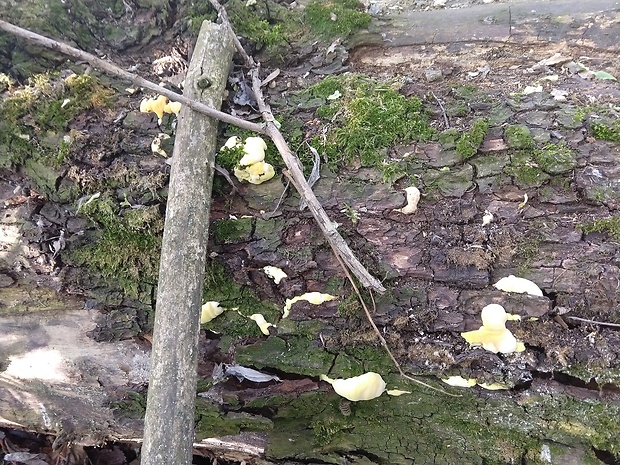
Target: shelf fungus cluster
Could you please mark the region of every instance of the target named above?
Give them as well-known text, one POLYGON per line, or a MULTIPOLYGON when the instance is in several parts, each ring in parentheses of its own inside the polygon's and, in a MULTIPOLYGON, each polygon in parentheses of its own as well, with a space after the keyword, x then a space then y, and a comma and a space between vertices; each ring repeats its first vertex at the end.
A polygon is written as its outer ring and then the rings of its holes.
POLYGON ((507 313, 501 305, 495 304, 490 304, 483 308, 481 313, 482 325, 478 330, 470 331, 461 333, 461 336, 470 344, 476 346, 481 346, 485 349, 494 353, 500 352, 505 354, 524 351, 525 347, 523 343, 519 342, 505 325, 508 320, 520 320, 520 316, 507 313))
POLYGON ((242 148, 243 155, 234 169, 234 174, 239 181, 246 181, 252 184, 260 184, 273 178, 275 174, 274 166, 264 161, 267 148, 265 141, 259 137, 248 137, 243 144, 237 136, 230 137, 222 148, 233 149, 242 148))
MULTIPOLYGON (((525 350, 524 344, 516 339, 514 335, 506 327, 506 322, 510 320, 520 320, 521 316, 507 313, 502 305, 496 304, 491 304, 484 307, 481 312, 482 326, 477 330, 460 333, 470 345, 481 346, 485 349, 495 353, 500 353, 507 354, 515 352, 520 352, 525 350)), ((511 275, 500 280, 493 286, 501 291, 515 293, 523 293, 540 297, 544 295, 542 291, 533 281, 511 275)))
POLYGON ((321 374, 320 379, 331 384, 335 392, 339 395, 350 401, 357 401, 370 400, 379 397, 385 392, 389 395, 394 396, 399 396, 403 394, 409 394, 409 391, 393 390, 386 390, 386 384, 382 377, 378 373, 372 372, 368 372, 359 376, 343 379, 333 379, 321 374))
POLYGON ((146 98, 141 101, 140 108, 140 112, 146 113, 153 112, 157 115, 160 123, 165 113, 178 115, 182 105, 180 102, 172 102, 166 96, 161 95, 156 98, 146 98))

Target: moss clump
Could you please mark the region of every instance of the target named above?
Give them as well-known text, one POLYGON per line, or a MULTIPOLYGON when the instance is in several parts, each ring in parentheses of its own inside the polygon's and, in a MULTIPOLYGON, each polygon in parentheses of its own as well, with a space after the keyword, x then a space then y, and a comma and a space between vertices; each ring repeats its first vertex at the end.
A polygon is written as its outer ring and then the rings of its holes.
POLYGON ((615 241, 620 241, 620 216, 613 216, 611 217, 598 219, 588 223, 580 225, 579 227, 582 231, 586 235, 594 232, 605 233, 611 238, 615 241))
POLYGON ((565 144, 560 143, 558 144, 547 144, 542 149, 534 151, 534 160, 542 170, 549 174, 554 175, 565 173, 573 169, 577 163, 574 151, 565 144))
POLYGON ((477 152, 488 130, 489 125, 487 119, 478 119, 473 123, 471 128, 460 136, 456 143, 456 151, 463 160, 466 160, 474 156, 477 152))
POLYGON ((590 132, 595 138, 614 142, 620 142, 620 121, 616 120, 616 121, 608 125, 603 123, 596 122, 591 124, 590 132))
POLYGON ((327 1, 319 0, 313 0, 306 6, 304 20, 312 32, 317 35, 327 39, 338 37, 346 38, 356 31, 369 25, 371 20, 371 16, 360 10, 360 2, 356 0, 331 0, 327 1))
POLYGON ((531 132, 527 126, 521 125, 508 125, 505 130, 505 135, 508 146, 513 149, 530 149, 535 147, 535 142, 532 136, 531 132))
MULTIPOLYGON (((31 77, 27 85, 13 90, 0 106, 3 117, 0 123, 0 166, 10 168, 20 165, 29 159, 54 167, 59 166, 70 154, 70 146, 74 136, 66 134, 69 124, 74 118, 85 110, 109 105, 109 101, 112 91, 100 84, 96 78, 86 75, 72 75, 63 80, 49 74, 42 74, 31 77)), ((51 194, 45 186, 37 186, 47 194, 51 194)))
POLYGON ((65 258, 74 264, 87 267, 91 272, 102 277, 105 281, 114 286, 120 286, 128 296, 137 297, 142 284, 154 285, 157 281, 161 246, 161 233, 163 229, 163 219, 157 206, 140 209, 121 210, 111 198, 107 197, 92 202, 81 209, 82 213, 99 225, 98 237, 87 244, 67 251, 65 258))
POLYGON ((534 187, 538 187, 542 185, 550 179, 550 176, 541 169, 535 162, 533 154, 530 150, 519 150, 517 151, 513 151, 510 156, 511 160, 510 165, 505 168, 504 172, 512 177, 515 183, 522 188, 534 187))
POLYGON ((326 99, 337 91, 341 98, 330 100, 317 110, 317 115, 327 120, 335 127, 327 134, 326 138, 316 137, 313 145, 327 156, 327 164, 333 169, 359 163, 363 166, 379 168, 385 156, 382 151, 398 143, 426 140, 434 133, 429 124, 427 113, 421 101, 416 97, 408 98, 399 93, 389 84, 375 81, 360 75, 349 75, 328 78, 308 89, 312 96, 326 99))

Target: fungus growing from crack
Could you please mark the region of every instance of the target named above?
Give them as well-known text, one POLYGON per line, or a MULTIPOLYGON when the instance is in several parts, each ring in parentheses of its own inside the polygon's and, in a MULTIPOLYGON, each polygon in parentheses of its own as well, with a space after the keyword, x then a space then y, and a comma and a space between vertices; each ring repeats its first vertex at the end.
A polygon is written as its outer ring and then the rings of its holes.
POLYGON ((297 302, 303 300, 308 302, 314 305, 319 305, 325 302, 337 299, 337 296, 316 292, 311 292, 298 296, 294 297, 291 299, 286 299, 283 315, 283 318, 287 318, 290 312, 292 305, 297 302))
POLYGON ((485 349, 494 353, 500 352, 505 354, 524 351, 525 347, 522 342, 517 341, 513 334, 505 326, 506 321, 511 320, 520 320, 520 316, 508 314, 502 306, 497 304, 490 304, 483 308, 481 315, 483 325, 477 330, 461 333, 461 335, 467 342, 473 346, 481 346, 485 349))
POLYGON ((470 378, 466 379, 461 376, 451 376, 444 379, 440 379, 445 383, 451 386, 460 387, 464 387, 468 388, 476 385, 478 381, 474 378, 470 378))
POLYGON ((264 269, 263 270, 268 277, 274 280, 275 284, 279 284, 282 279, 288 277, 286 273, 281 269, 277 267, 273 266, 266 266, 262 268, 264 269))
POLYGON ((417 209, 418 204, 420 199, 420 192, 418 188, 414 186, 410 186, 405 189, 406 195, 407 205, 399 209, 394 210, 406 214, 410 214, 414 213, 417 209))
POLYGON ((494 215, 487 210, 485 210, 482 220, 482 226, 486 226, 490 224, 494 219, 494 215))
POLYGON ((275 327, 275 325, 271 323, 267 322, 262 314, 252 314, 249 318, 250 319, 254 321, 255 321, 258 326, 263 334, 269 336, 269 327, 275 327))
POLYGON ((325 375, 321 374, 320 379, 331 384, 337 394, 345 398, 350 401, 355 401, 370 400, 379 397, 384 392, 391 396, 398 396, 411 393, 410 391, 406 391, 395 389, 386 391, 386 384, 382 377, 378 373, 372 372, 368 372, 355 377, 343 379, 332 379, 325 375))
POLYGON ((543 296, 542 290, 533 282, 527 279, 514 276, 515 275, 510 275, 507 277, 502 278, 492 286, 502 291, 516 293, 525 293, 536 296, 543 296))
POLYGON ((325 375, 321 375, 320 379, 331 384, 337 394, 351 401, 369 400, 379 397, 385 391, 386 383, 379 374, 372 372, 368 372, 362 375, 345 379, 331 379, 325 375))
POLYGON ((223 313, 226 309, 220 306, 219 302, 209 301, 202 305, 201 311, 200 322, 202 324, 208 323, 216 317, 223 313))

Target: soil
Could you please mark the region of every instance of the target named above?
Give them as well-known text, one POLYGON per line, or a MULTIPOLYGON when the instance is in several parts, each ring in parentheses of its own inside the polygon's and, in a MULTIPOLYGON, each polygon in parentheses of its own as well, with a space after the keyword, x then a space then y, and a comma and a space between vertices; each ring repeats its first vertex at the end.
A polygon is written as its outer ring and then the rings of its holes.
MULTIPOLYGON (((620 407, 619 231, 614 228, 620 197, 618 178, 619 143, 595 137, 595 124, 617 120, 618 81, 598 78, 583 68, 619 76, 618 49, 609 48, 604 31, 585 40, 581 28, 603 31, 619 19, 610 12, 574 12, 568 2, 555 2, 574 13, 572 29, 543 40, 522 40, 532 18, 527 18, 507 35, 499 13, 486 14, 483 8, 531 6, 531 2, 407 1, 374 1, 367 6, 385 28, 379 45, 375 31, 352 39, 353 48, 336 47, 336 61, 316 45, 301 53, 296 64, 283 68, 265 93, 275 109, 299 121, 305 139, 324 130, 312 103, 297 104, 296 92, 333 75, 351 72, 398 84, 399 93, 420 98, 431 112, 432 126, 441 133, 454 128, 461 134, 483 117, 490 125, 476 154, 465 159, 443 140, 397 144, 386 151, 386 160, 408 167, 408 176, 385 184, 376 169, 356 166, 336 172, 325 169, 313 190, 365 266, 389 288, 385 295, 377 295, 374 319, 406 372, 433 380, 453 375, 506 385, 510 390, 476 394, 485 401, 526 405, 525 397, 549 394, 589 402, 606 401, 612 410, 620 407), (526 352, 503 355, 469 347, 459 333, 480 327, 480 310, 493 302, 522 318, 507 325, 526 347, 526 352), (475 28, 451 31, 451 40, 429 40, 427 31, 400 33, 404 14, 423 22, 422 12, 447 13, 477 10, 494 29, 484 41, 475 28), (532 280, 542 289, 542 297, 500 292, 491 285, 511 273, 532 280), (405 204, 404 188, 413 180, 423 194, 416 212, 408 216, 396 211, 405 204), (550 145, 567 147, 571 152, 568 162, 548 148, 552 161, 533 153, 550 145), (512 127, 526 132, 536 147, 510 136, 512 127), (485 213, 494 215, 491 223, 482 225, 485 213), (406 38, 395 44, 389 34, 406 38)), ((284 178, 258 186, 236 183, 234 192, 223 179, 216 179, 210 238, 211 260, 229 269, 241 291, 281 306, 286 298, 312 291, 335 293, 342 299, 319 306, 298 304, 288 320, 275 321, 279 329, 266 339, 244 327, 237 338, 230 331, 241 323, 233 316, 202 331, 199 374, 205 386, 203 397, 217 397, 234 413, 278 419, 264 399, 329 390, 317 381, 321 372, 343 377, 356 369, 394 371, 354 302, 346 297, 352 292, 308 212, 299 212, 297 195, 289 191, 281 203, 284 178), (284 383, 263 387, 235 379, 211 387, 211 373, 220 362, 251 366, 280 376, 284 383), (281 266, 290 276, 277 287, 259 271, 265 265, 281 266), (234 223, 234 235, 221 232, 234 223)), ((81 132, 80 149, 53 177, 53 189, 42 194, 43 177, 36 178, 25 168, 0 171, 0 198, 3 202, 1 290, 28 286, 50 288, 85 305, 98 320, 87 328, 93 341, 129 341, 133 357, 147 353, 155 282, 146 279, 131 296, 90 269, 77 266, 68 252, 98 237, 95 224, 62 199, 63 185, 79 186, 82 193, 94 194, 105 180, 118 180, 119 189, 109 194, 128 209, 153 208, 155 221, 161 221, 169 169, 165 159, 147 150, 159 129, 155 116, 137 112, 143 94, 126 92, 124 84, 109 81, 119 93, 114 107, 82 114, 70 127, 81 132), (53 244, 62 236, 65 241, 60 249, 53 244)), ((137 68, 144 77, 176 84, 182 81, 191 39, 180 35, 173 44, 156 40, 138 52, 112 56, 118 65, 137 68)), ((45 458, 51 449, 50 438, 7 430, 1 439, 4 452, 15 452, 14 443, 45 458)), ((136 457, 134 448, 116 445, 98 451, 86 449, 93 463, 127 463, 136 457)), ((618 444, 611 440, 592 446, 600 463, 615 463, 618 444)), ((269 449, 269 461, 303 460, 283 445, 269 449)), ((246 116, 255 114, 250 107, 234 103, 239 94, 231 90, 225 110, 246 116)), ((105 393, 115 400, 145 389, 143 376, 122 392, 105 393)), ((347 463, 397 463, 386 457, 371 456, 347 463)), ((333 460, 332 452, 323 449, 310 459, 333 460)), ((570 451, 589 450, 585 442, 570 451)), ((222 129, 222 143, 230 132, 222 129)), ((561 445, 564 436, 551 439, 561 445)))

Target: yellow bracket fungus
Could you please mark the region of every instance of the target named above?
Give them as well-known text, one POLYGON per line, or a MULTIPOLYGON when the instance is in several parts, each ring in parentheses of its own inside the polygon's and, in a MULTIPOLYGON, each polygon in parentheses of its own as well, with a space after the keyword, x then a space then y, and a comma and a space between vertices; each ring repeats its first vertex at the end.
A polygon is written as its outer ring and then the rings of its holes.
POLYGON ((506 321, 511 320, 520 320, 520 316, 508 314, 502 306, 497 304, 490 304, 483 308, 481 315, 483 325, 477 330, 461 333, 461 336, 470 344, 476 346, 480 346, 489 351, 496 353, 500 352, 505 354, 524 351, 525 347, 522 342, 518 342, 512 333, 505 326, 506 321))
POLYGON ((140 112, 146 113, 147 112, 154 112, 158 117, 160 124, 164 114, 165 113, 174 113, 177 117, 181 108, 181 103, 177 102, 172 102, 166 97, 161 95, 154 99, 142 99, 140 106, 140 112))
POLYGON ((386 384, 379 374, 373 372, 369 372, 362 375, 345 379, 331 379, 325 375, 321 375, 320 379, 331 384, 337 394, 351 401, 369 400, 379 397, 385 390, 386 384))
POLYGON ((543 296, 542 290, 533 282, 524 278, 517 277, 513 275, 508 275, 510 276, 502 278, 496 283, 493 286, 499 290, 507 292, 520 293, 525 293, 536 296, 543 296))
POLYGON ((410 186, 405 189, 406 195, 407 205, 399 209, 394 210, 406 214, 410 214, 414 213, 417 209, 418 204, 420 199, 420 192, 418 188, 414 186, 410 186))
POLYGON ((248 318, 250 319, 256 322, 256 323, 260 329, 263 334, 269 336, 269 327, 275 327, 275 325, 271 323, 267 322, 262 314, 253 314, 248 318))
POLYGON ((264 269, 263 270, 268 277, 272 279, 273 279, 276 284, 279 284, 282 279, 288 277, 286 273, 281 269, 277 267, 273 266, 266 266, 262 268, 264 269))
POLYGON ((293 304, 299 301, 306 301, 314 305, 319 305, 325 302, 337 299, 337 297, 329 294, 325 294, 317 292, 310 292, 290 299, 286 299, 284 310, 283 318, 287 318, 290 313, 290 310, 293 304))
POLYGON ((258 137, 248 137, 245 141, 243 148, 244 152, 244 155, 239 162, 239 166, 247 166, 263 161, 265 157, 265 151, 267 150, 267 146, 265 142, 262 138, 258 137))
POLYGON ((240 182, 244 180, 252 184, 260 184, 273 178, 275 174, 274 168, 271 164, 261 161, 242 168, 234 167, 234 174, 240 182))
POLYGON ((473 378, 466 379, 461 376, 451 376, 445 379, 442 379, 443 382, 451 386, 460 387, 474 387, 477 383, 477 379, 473 378))
POLYGON ((345 379, 332 379, 325 375, 320 375, 320 379, 331 384, 337 394, 345 398, 350 401, 370 400, 379 397, 384 392, 391 396, 398 396, 411 393, 410 391, 406 391, 395 389, 386 391, 386 384, 381 375, 374 372, 368 372, 359 376, 345 379))
POLYGON ((219 302, 209 301, 202 305, 200 321, 201 325, 209 322, 224 312, 226 309, 220 306, 219 302))
POLYGON ((226 142, 223 147, 219 148, 221 152, 224 148, 233 149, 237 147, 242 145, 239 138, 236 136, 231 136, 226 142))

